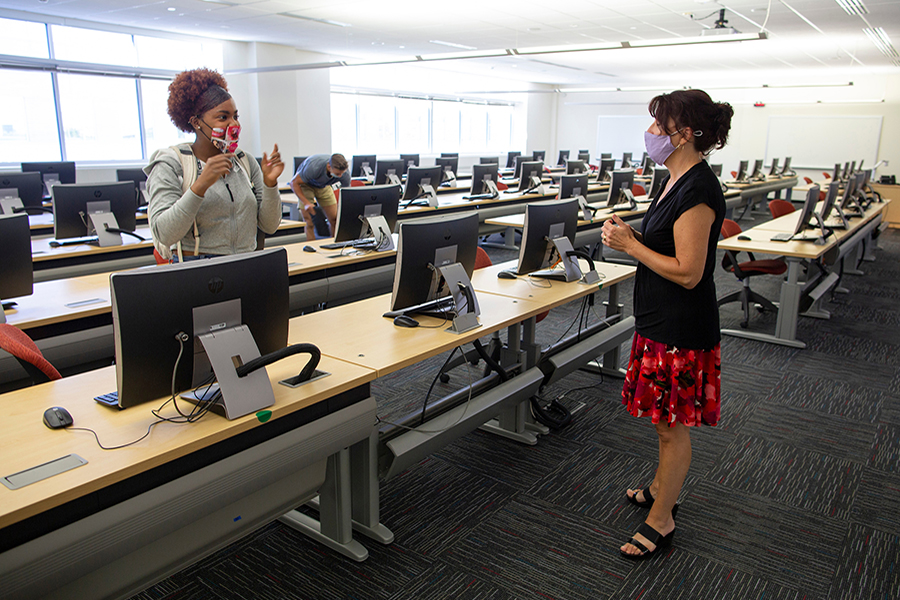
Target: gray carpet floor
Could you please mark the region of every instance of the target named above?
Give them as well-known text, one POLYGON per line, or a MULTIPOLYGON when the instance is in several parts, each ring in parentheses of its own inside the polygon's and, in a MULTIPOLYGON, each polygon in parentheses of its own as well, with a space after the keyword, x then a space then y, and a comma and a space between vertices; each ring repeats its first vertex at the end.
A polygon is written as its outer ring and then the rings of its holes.
MULTIPOLYGON (((358 536, 371 555, 358 564, 325 549, 277 522, 270 525, 135 596, 139 599, 346 599, 421 600, 456 598, 495 600, 520 599, 891 599, 900 597, 900 296, 900 231, 890 229, 880 237, 876 263, 864 263, 865 276, 845 276, 842 283, 849 291, 825 303, 831 320, 801 318, 797 335, 809 345, 801 350, 730 337, 722 339, 722 419, 719 426, 692 431, 693 461, 682 494, 674 545, 655 559, 636 563, 620 558, 617 547, 633 533, 647 514, 626 502, 623 490, 650 482, 655 466, 657 441, 649 420, 630 417, 620 403, 621 381, 580 372, 541 392, 577 411, 572 424, 527 447, 478 431, 458 440, 402 474, 381 483, 382 521, 397 537, 388 547, 358 536)), ((379 380, 373 388, 381 419, 395 418, 418 410, 444 356, 379 380)), ((577 319, 579 306, 556 308, 538 328, 540 342, 551 344, 577 319)), ((751 287, 773 300, 778 298, 778 277, 754 278, 751 287)), ((433 395, 441 395, 468 382, 465 369, 459 368, 447 384, 437 383, 433 395)), ((752 312, 750 330, 774 331, 775 315, 752 312)), ((721 307, 722 326, 736 328, 741 318, 739 304, 721 307)), ((718 295, 739 288, 735 278, 717 267, 718 295)), ((631 313, 631 284, 625 284, 620 300, 631 313)), ((511 252, 488 250, 495 262, 511 258, 511 252)))

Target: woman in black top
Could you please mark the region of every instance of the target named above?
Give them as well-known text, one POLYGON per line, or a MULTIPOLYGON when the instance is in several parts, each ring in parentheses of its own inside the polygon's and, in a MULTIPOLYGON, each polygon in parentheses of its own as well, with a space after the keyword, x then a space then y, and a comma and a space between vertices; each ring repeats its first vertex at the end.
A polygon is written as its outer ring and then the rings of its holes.
POLYGON ((702 90, 680 90, 655 97, 648 106, 654 121, 644 135, 648 153, 656 163, 665 165, 670 173, 643 220, 639 233, 615 215, 602 226, 603 238, 607 247, 627 253, 639 261, 634 288, 635 333, 623 391, 623 401, 632 415, 651 417, 659 439, 659 465, 651 485, 643 489, 627 489, 626 496, 631 503, 651 510, 636 534, 619 549, 623 556, 634 559, 650 557, 660 546, 670 544, 675 532, 674 510, 691 461, 690 427, 717 424, 720 411, 720 339, 719 320, 713 276, 716 245, 726 209, 721 187, 704 158, 713 149, 725 146, 734 109, 726 103, 716 103, 702 90))

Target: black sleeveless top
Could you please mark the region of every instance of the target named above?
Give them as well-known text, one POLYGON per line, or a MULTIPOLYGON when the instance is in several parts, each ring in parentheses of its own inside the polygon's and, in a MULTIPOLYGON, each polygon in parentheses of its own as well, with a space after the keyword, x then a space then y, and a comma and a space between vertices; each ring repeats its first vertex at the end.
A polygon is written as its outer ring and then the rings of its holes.
MULTIPOLYGON (((712 207, 716 216, 708 235, 705 268, 700 282, 692 289, 688 289, 659 275, 643 264, 638 265, 634 288, 634 310, 637 333, 650 340, 686 349, 708 350, 718 344, 721 338, 713 272, 716 260, 716 247, 725 214, 725 199, 719 182, 706 161, 701 161, 681 177, 663 198, 657 197, 651 204, 642 222, 643 243, 652 250, 666 256, 675 257, 674 224, 683 213, 701 203, 712 207)), ((668 180, 668 176, 661 184, 660 191, 664 190, 668 180)))

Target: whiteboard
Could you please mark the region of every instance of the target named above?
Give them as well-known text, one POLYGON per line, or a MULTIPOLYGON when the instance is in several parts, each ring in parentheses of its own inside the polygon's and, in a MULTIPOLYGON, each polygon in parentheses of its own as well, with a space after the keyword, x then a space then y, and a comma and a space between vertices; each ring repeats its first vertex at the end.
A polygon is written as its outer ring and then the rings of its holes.
POLYGON ((769 116, 766 150, 766 163, 770 163, 772 158, 792 157, 792 167, 799 168, 831 169, 835 163, 864 160, 869 168, 876 164, 883 120, 883 116, 769 116))
POLYGON ((611 153, 613 158, 619 160, 624 152, 632 152, 634 160, 640 160, 645 150, 643 133, 647 130, 652 122, 652 118, 648 115, 641 116, 598 116, 596 158, 592 156, 592 162, 598 162, 600 153, 611 153))

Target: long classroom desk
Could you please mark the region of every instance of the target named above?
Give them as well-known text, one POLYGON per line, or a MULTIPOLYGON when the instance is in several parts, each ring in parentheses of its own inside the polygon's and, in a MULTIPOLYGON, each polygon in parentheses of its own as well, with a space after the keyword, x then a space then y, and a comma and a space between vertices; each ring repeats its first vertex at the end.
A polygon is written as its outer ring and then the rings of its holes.
POLYGON ((890 201, 886 199, 884 203, 874 203, 868 207, 863 216, 851 219, 849 229, 835 229, 820 246, 812 241, 798 241, 781 242, 770 240, 774 234, 794 231, 801 211, 796 211, 747 230, 741 233, 750 240, 738 240, 736 236, 718 241, 718 249, 770 254, 783 256, 788 266, 787 277, 782 281, 775 331, 774 335, 740 329, 722 329, 723 334, 799 348, 806 348, 806 343, 796 338, 797 324, 802 297, 806 296, 814 300, 805 315, 827 319, 829 314, 818 306, 825 291, 837 284, 839 277, 835 272, 805 281, 800 280, 803 261, 816 261, 827 257, 828 264, 833 264, 844 256, 859 251, 864 240, 870 240, 874 231, 881 223, 882 215, 890 201))
POLYGON ((732 210, 743 207, 741 214, 734 220, 740 220, 746 217, 755 205, 764 200, 770 192, 775 192, 777 197, 781 190, 786 190, 786 199, 790 201, 792 190, 797 184, 798 180, 796 176, 777 176, 775 177, 768 177, 763 181, 745 182, 725 181, 725 185, 731 190, 737 190, 740 194, 740 200, 728 207, 732 210))
MULTIPOLYGON (((42 422, 43 411, 51 406, 64 406, 73 416, 74 426, 94 429, 104 445, 120 445, 140 438, 155 419, 150 413, 166 399, 118 411, 94 402, 93 396, 116 389, 115 368, 109 367, 3 395, 0 423, 2 482, 13 485, 25 477, 24 472, 71 455, 87 463, 16 489, 0 488, 0 585, 4 598, 120 598, 129 596, 281 516, 331 486, 333 465, 339 463, 348 446, 370 438, 376 413, 375 401, 369 396, 369 382, 375 378, 374 371, 324 356, 317 367, 331 374, 293 389, 276 383, 299 372, 308 358, 300 354, 266 367, 276 397, 273 407, 230 421, 213 414, 189 425, 164 423, 154 426, 147 438, 131 446, 113 451, 103 451, 89 431, 49 430, 42 422)), ((325 505, 320 515, 323 534, 364 555, 366 549, 354 543, 348 520, 343 526, 337 513, 328 513, 333 504, 325 505)), ((171 406, 162 413, 175 416, 171 406)))

